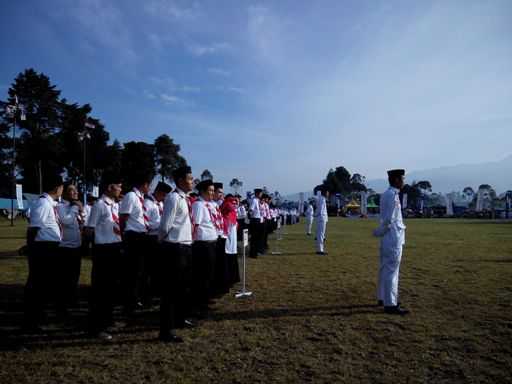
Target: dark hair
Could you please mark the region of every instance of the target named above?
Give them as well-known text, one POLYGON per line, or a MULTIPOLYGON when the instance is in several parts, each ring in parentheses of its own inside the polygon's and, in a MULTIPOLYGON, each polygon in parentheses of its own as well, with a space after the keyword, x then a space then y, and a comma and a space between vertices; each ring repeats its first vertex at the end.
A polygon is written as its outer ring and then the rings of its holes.
POLYGON ((196 188, 199 192, 203 192, 207 190, 209 187, 214 185, 214 183, 210 180, 204 180, 197 184, 196 188))
POLYGON ((166 183, 164 182, 159 182, 156 187, 155 189, 155 193, 156 192, 170 193, 172 191, 172 187, 166 183))
POLYGON ((183 166, 176 169, 172 172, 172 177, 175 183, 180 179, 182 179, 186 178, 187 174, 192 174, 192 170, 191 167, 187 166, 183 166))
POLYGON ((49 192, 54 190, 55 189, 60 186, 63 186, 63 181, 62 177, 58 174, 52 174, 43 178, 43 189, 45 192, 49 192))

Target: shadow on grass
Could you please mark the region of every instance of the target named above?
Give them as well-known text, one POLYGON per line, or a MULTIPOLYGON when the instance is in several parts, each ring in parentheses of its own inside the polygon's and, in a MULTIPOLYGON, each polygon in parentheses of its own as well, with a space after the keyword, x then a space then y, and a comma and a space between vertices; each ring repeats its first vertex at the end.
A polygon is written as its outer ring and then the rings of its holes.
POLYGON ((291 308, 252 310, 235 312, 217 313, 212 313, 208 319, 212 321, 239 320, 268 319, 272 319, 284 317, 296 317, 319 316, 344 316, 346 317, 359 314, 377 314, 381 312, 379 307, 374 304, 369 304, 367 305, 348 305, 344 306, 340 305, 330 306, 323 306, 303 308, 291 308))

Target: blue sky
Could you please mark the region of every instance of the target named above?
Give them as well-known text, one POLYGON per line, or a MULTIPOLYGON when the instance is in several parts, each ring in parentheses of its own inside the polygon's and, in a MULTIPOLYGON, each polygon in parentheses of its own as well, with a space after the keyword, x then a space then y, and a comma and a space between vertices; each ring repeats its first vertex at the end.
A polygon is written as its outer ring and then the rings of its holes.
POLYGON ((3 2, 0 18, 1 46, 0 75, 0 97, 4 98, 8 86, 17 73, 30 66, 49 75, 68 100, 93 104, 93 115, 102 119, 114 139, 151 141, 164 132, 178 141, 197 175, 207 167, 217 178, 227 182, 234 177, 241 178, 247 188, 262 185, 286 193, 308 190, 320 182, 330 168, 341 165, 372 178, 381 178, 388 168, 399 166, 414 170, 464 163, 476 163, 503 158, 511 153, 512 107, 512 2, 506 0, 480 1, 252 1, 248 0, 210 1, 147 0, 143 1, 51 0, 3 2))

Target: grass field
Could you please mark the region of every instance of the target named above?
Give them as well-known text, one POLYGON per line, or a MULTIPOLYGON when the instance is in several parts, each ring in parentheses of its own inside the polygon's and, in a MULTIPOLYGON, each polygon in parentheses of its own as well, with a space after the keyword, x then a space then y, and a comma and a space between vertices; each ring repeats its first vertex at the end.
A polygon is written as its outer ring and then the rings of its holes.
MULTIPOLYGON (((218 301, 209 319, 202 322, 199 328, 180 332, 187 341, 181 345, 167 345, 157 342, 158 313, 148 310, 116 334, 114 342, 107 344, 85 338, 82 329, 85 312, 76 312, 78 327, 48 327, 46 336, 16 336, 15 324, 19 321, 23 286, 26 275, 26 260, 16 255, 15 249, 23 244, 23 227, 12 230, 3 222, 0 231, 0 323, 3 347, 0 351, 0 383, 102 383, 109 382, 140 383, 145 382, 168 383, 224 382, 241 383, 302 382, 477 383, 481 382, 498 383, 512 382, 512 224, 478 221, 446 220, 409 220, 401 272, 400 291, 402 304, 413 312, 407 317, 390 317, 375 305, 375 285, 379 243, 369 235, 376 222, 362 220, 332 219, 328 224, 327 257, 314 255, 313 239, 303 235, 303 224, 285 228, 287 232, 280 244, 283 255, 268 256, 248 261, 249 286, 255 296, 237 301, 230 295, 218 301)), ((85 261, 81 283, 89 284, 90 263, 85 261)))

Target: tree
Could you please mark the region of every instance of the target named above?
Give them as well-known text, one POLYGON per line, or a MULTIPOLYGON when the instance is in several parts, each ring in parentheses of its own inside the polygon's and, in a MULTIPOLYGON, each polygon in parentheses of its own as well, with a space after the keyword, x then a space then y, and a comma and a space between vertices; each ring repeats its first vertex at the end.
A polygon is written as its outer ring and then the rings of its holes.
POLYGON ((213 176, 211 172, 207 169, 205 169, 201 174, 200 179, 202 180, 200 181, 209 180, 213 180, 213 176))
POLYGON ((12 151, 12 143, 9 137, 10 129, 7 121, 3 120, 2 115, 0 117, 0 196, 11 196, 12 186, 11 174, 12 168, 11 169, 12 151))
POLYGON ((182 166, 186 166, 187 164, 186 159, 179 154, 180 149, 180 145, 174 143, 172 138, 165 134, 164 134, 155 139, 154 145, 155 149, 155 157, 157 165, 157 171, 163 181, 167 178, 171 178, 174 170, 182 166))
POLYGON ((350 182, 351 190, 357 192, 366 191, 367 189, 365 185, 366 181, 366 177, 358 173, 354 173, 350 179, 350 182))
POLYGON ((230 183, 230 187, 234 190, 235 194, 239 194, 241 189, 243 185, 243 182, 237 179, 238 178, 233 178, 230 183))
POLYGON ((122 162, 121 171, 124 187, 128 189, 134 186, 141 177, 147 177, 151 180, 155 175, 155 156, 154 146, 148 143, 131 141, 132 142, 125 143, 122 154, 122 162))
POLYGON ((113 179, 122 179, 122 170, 123 152, 123 148, 119 142, 120 141, 115 140, 111 145, 107 146, 105 153, 105 159, 104 157, 105 166, 101 175, 100 175, 102 180, 113 179))
POLYGON ((16 96, 25 109, 26 120, 18 122, 21 132, 19 140, 18 159, 17 163, 23 176, 24 188, 26 192, 42 192, 42 180, 45 174, 52 173, 58 173, 63 171, 60 160, 62 149, 55 135, 59 127, 59 101, 60 91, 52 84, 47 76, 32 69, 28 69, 18 75, 8 91, 8 104, 14 104, 16 96))
POLYGON ((352 191, 351 180, 351 176, 347 169, 342 166, 340 166, 335 169, 331 169, 323 182, 323 186, 331 193, 338 193, 347 194, 352 191))

